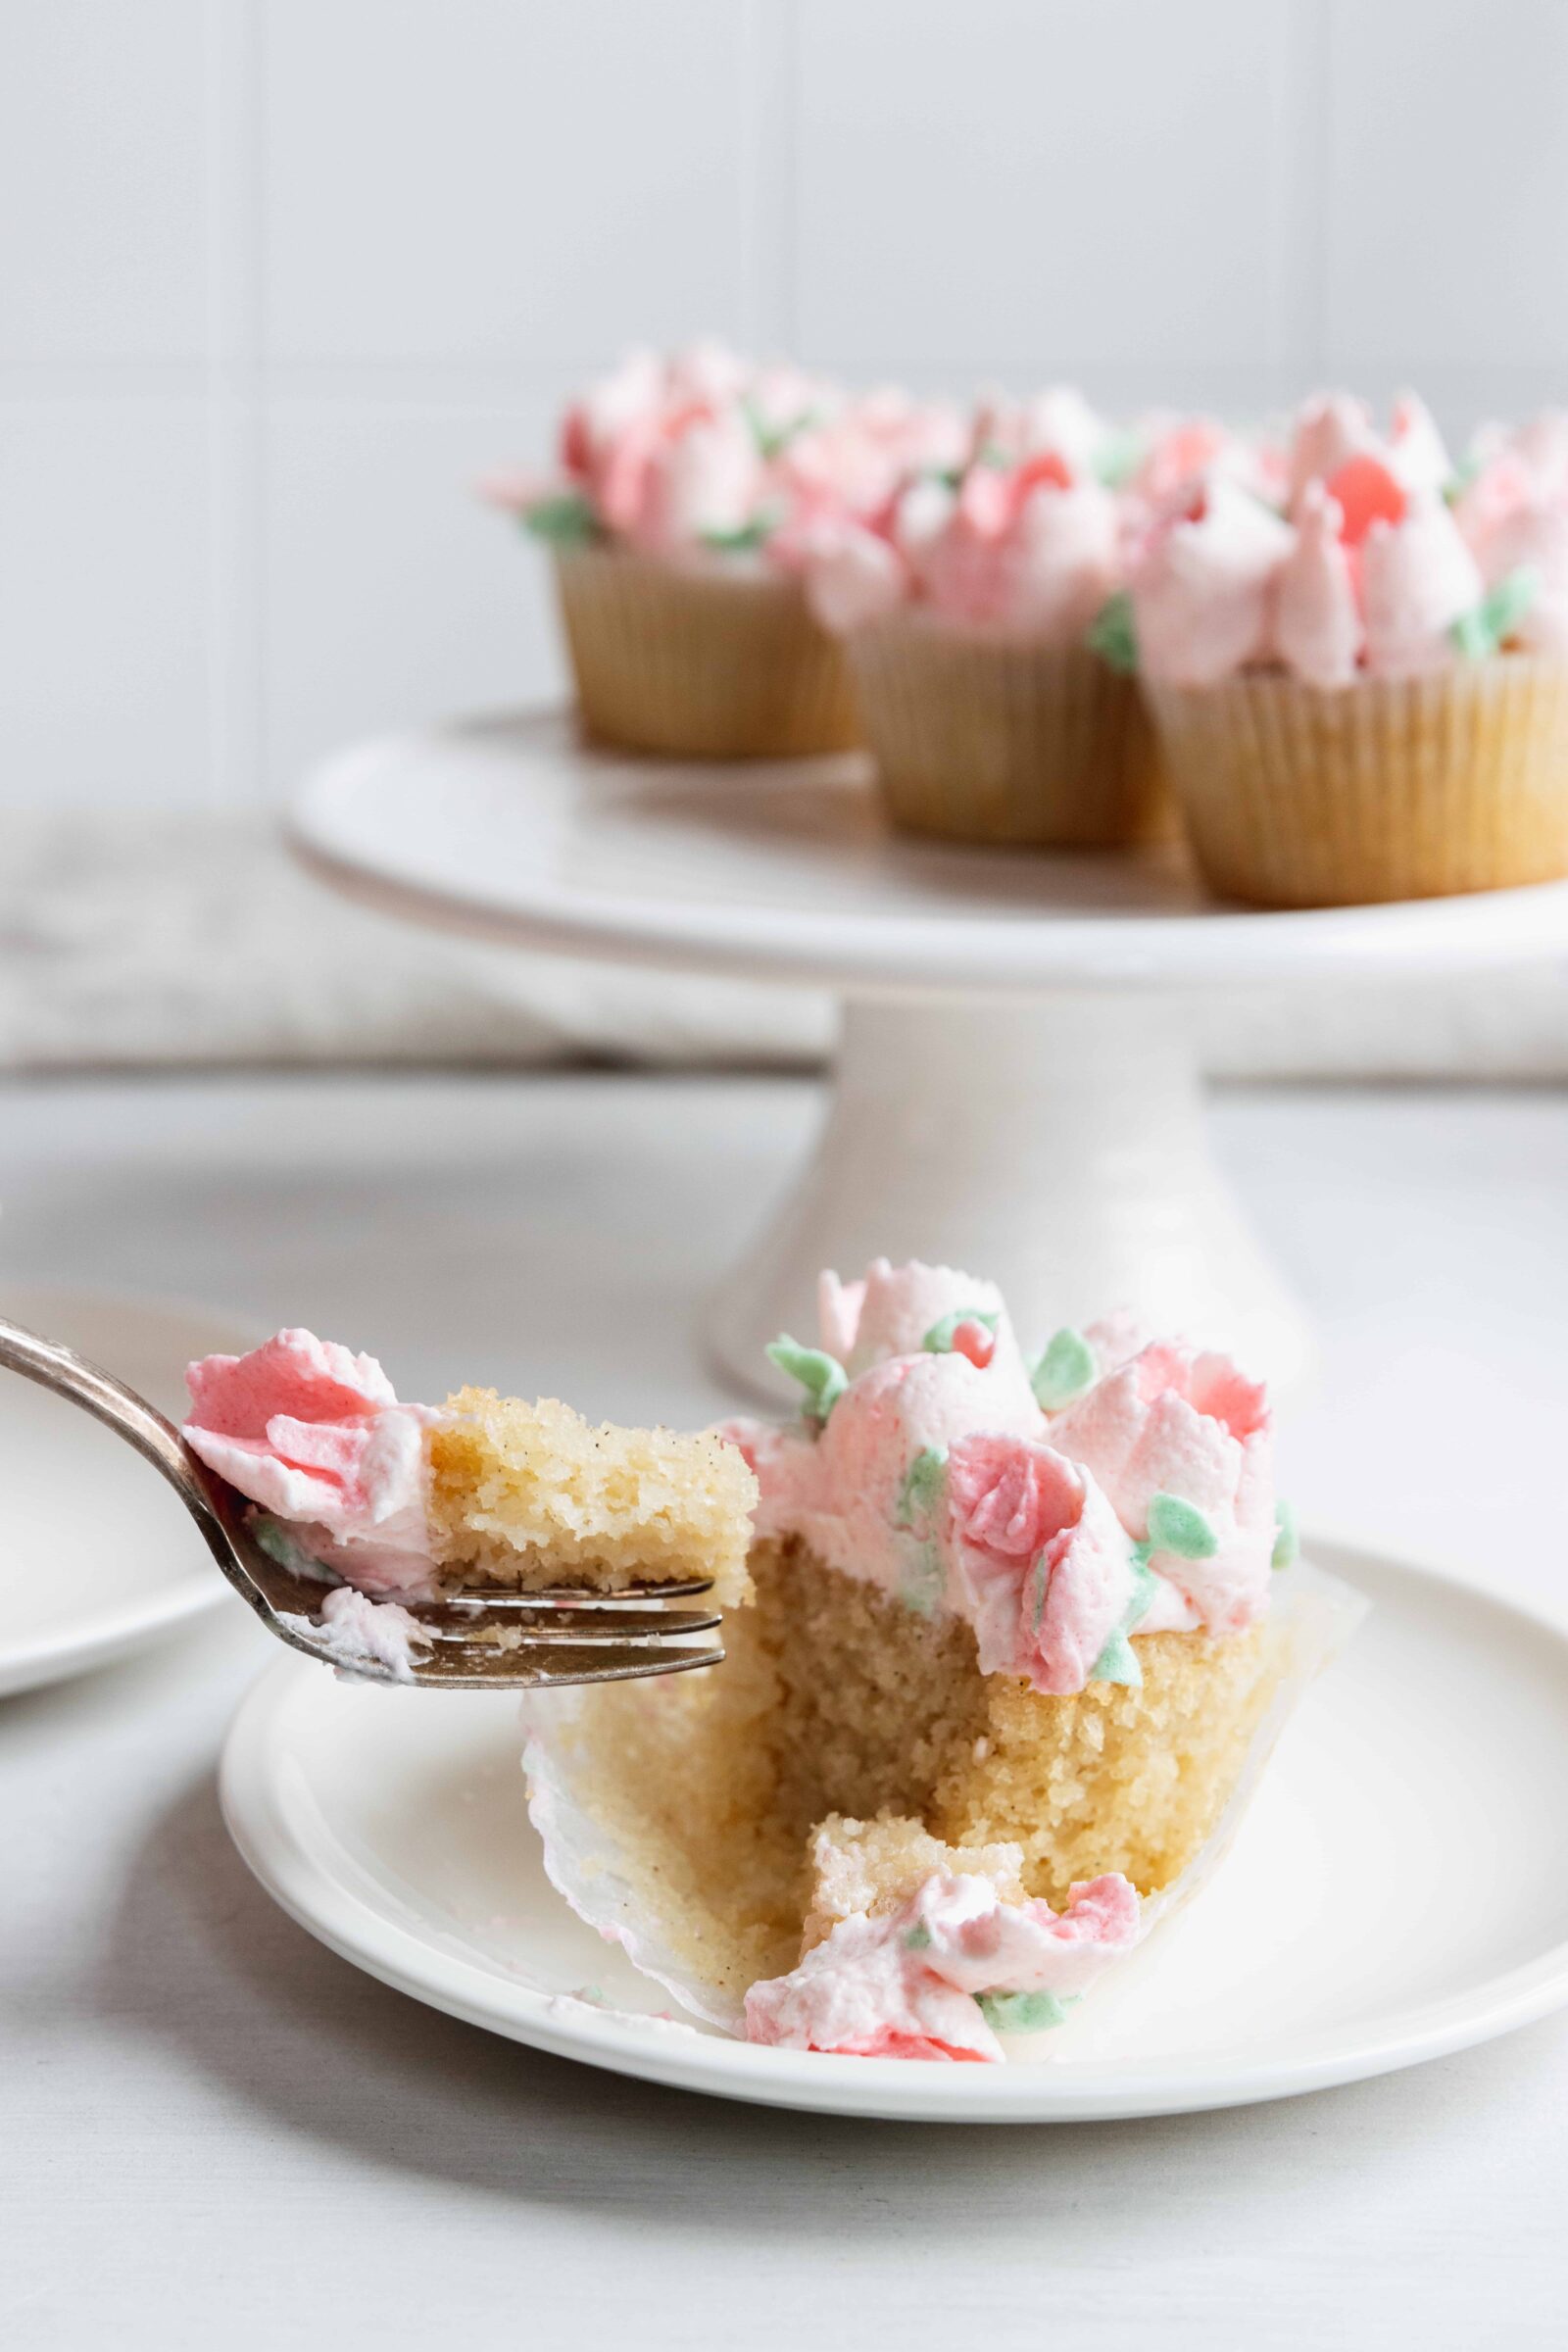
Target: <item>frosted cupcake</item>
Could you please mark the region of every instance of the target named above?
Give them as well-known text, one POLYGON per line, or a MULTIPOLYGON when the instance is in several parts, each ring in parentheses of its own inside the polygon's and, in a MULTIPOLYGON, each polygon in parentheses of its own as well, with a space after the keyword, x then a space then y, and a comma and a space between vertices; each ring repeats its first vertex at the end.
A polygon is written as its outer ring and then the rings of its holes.
POLYGON ((822 515, 879 500, 906 455, 914 412, 895 402, 850 404, 832 388, 788 368, 760 368, 711 344, 664 360, 638 352, 566 411, 556 477, 493 482, 490 493, 552 547, 564 623, 584 729, 596 740, 635 750, 696 757, 744 758, 829 753, 858 740, 848 676, 837 642, 810 615, 798 576, 800 534, 822 515))
POLYGON ((1216 471, 1152 515, 1130 568, 1132 642, 1197 858, 1216 890, 1264 905, 1299 906, 1423 897, 1548 880, 1568 871, 1568 512, 1555 430, 1495 436, 1466 486, 1456 475, 1426 410, 1406 398, 1382 435, 1362 404, 1336 396, 1311 402, 1296 423, 1279 505, 1216 471))
POLYGON ((848 648, 861 719, 893 819, 910 829, 957 840, 1098 849, 1133 843, 1159 828, 1161 798, 1150 729, 1124 663, 1114 597, 1122 582, 1124 506, 1113 486, 1127 466, 1127 450, 1073 393, 1058 390, 1019 409, 988 408, 977 418, 961 465, 913 473, 876 514, 827 519, 810 546, 806 575, 812 612, 848 648))
POLYGON ((749 1602, 725 1617, 726 1665, 692 1689, 530 1700, 525 1767, 551 1877, 578 1910, 699 2015, 757 2040, 872 2056, 997 2060, 1014 2035, 1037 2041, 1212 1863, 1288 1704, 1332 1639, 1304 1599, 1288 1517, 1275 1502, 1267 1397, 1220 1355, 1147 1339, 1124 1319, 1056 1336, 1028 1361, 994 1288, 949 1269, 878 1262, 854 1285, 823 1277, 819 1346, 781 1341, 771 1352, 800 1384, 804 1407, 793 1425, 727 1424, 759 1479, 749 1602))

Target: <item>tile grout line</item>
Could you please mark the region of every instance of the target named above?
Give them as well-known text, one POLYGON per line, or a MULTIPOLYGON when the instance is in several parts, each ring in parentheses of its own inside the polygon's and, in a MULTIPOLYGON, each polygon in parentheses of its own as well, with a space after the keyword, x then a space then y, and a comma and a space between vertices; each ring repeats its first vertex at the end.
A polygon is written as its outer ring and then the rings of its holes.
POLYGON ((208 351, 206 412, 209 495, 209 729, 213 803, 220 808, 243 808, 261 799, 264 767, 263 586, 263 424, 260 402, 262 336, 260 278, 261 256, 260 20, 254 0, 220 0, 206 12, 208 351))
POLYGON ((797 261, 798 24, 795 0, 751 0, 746 46, 748 152, 745 162, 749 219, 742 248, 744 339, 759 356, 797 358, 797 261))
POLYGON ((1291 0, 1280 45, 1282 139, 1274 195, 1281 229, 1275 245, 1283 260, 1275 279, 1272 341, 1291 403, 1321 384, 1327 361, 1328 243, 1327 198, 1333 34, 1332 8, 1323 0, 1291 0))

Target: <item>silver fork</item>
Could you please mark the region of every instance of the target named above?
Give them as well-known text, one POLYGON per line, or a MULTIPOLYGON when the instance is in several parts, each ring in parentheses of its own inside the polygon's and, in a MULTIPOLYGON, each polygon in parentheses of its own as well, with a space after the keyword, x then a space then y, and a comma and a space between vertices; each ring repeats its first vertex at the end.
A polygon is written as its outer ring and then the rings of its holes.
MULTIPOLYGON (((430 1639, 430 1648, 411 1658, 412 1682, 422 1688, 496 1690, 618 1681, 717 1665, 725 1654, 720 1646, 693 1647, 689 1640, 720 1625, 718 1614, 639 1604, 693 1597, 710 1590, 711 1579, 635 1585, 611 1597, 564 1586, 522 1595, 506 1588, 476 1587, 440 1600, 403 1602, 430 1639), (498 1631, 509 1637, 505 1643, 480 1638, 498 1631)), ((217 1565, 272 1635, 305 1655, 337 1665, 344 1661, 314 1623, 331 1584, 296 1575, 265 1551, 251 1526, 249 1501, 203 1464, 167 1418, 128 1386, 66 1347, 0 1317, 0 1363, 75 1403, 122 1436, 164 1475, 194 1519, 217 1565)), ((352 1669, 365 1679, 399 1684, 409 1679, 368 1658, 352 1669)))

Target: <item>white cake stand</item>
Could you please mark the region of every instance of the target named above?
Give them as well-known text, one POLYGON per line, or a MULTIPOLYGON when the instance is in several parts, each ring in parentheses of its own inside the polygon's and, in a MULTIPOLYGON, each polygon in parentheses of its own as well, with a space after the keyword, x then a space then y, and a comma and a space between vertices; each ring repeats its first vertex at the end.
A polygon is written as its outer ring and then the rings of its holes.
POLYGON ((1265 914, 1209 900, 1174 855, 1029 857, 914 843, 888 831, 860 757, 749 767, 645 761, 583 750, 563 716, 531 714, 375 743, 336 758, 309 780, 291 815, 292 845, 315 871, 341 889, 417 921, 528 947, 751 979, 827 985, 842 998, 842 1036, 832 1102, 810 1162, 710 1306, 707 1333, 720 1365, 744 1386, 767 1388, 761 1348, 782 1328, 812 1337, 816 1270, 857 1271, 877 1253, 952 1263, 1000 1282, 1027 1342, 1126 1301, 1158 1325, 1230 1347, 1246 1364, 1287 1382, 1309 1358, 1310 1333, 1242 1217, 1208 1151, 1191 1015, 1198 993, 1412 977, 1514 963, 1568 949, 1568 884, 1380 907, 1265 914))

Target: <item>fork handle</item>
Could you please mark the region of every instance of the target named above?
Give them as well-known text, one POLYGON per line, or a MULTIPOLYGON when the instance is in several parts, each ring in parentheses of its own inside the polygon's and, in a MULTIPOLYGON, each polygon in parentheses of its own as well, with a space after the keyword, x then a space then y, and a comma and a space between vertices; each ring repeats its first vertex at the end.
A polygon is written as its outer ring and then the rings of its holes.
POLYGON ((194 1477, 191 1458, 175 1427, 147 1400, 122 1381, 69 1348, 0 1316, 0 1367, 10 1369, 75 1403, 134 1446, 176 1489, 188 1505, 207 1502, 194 1477))

